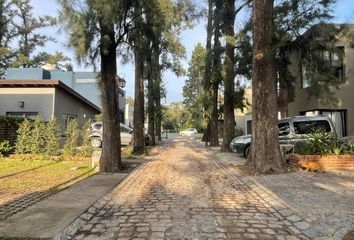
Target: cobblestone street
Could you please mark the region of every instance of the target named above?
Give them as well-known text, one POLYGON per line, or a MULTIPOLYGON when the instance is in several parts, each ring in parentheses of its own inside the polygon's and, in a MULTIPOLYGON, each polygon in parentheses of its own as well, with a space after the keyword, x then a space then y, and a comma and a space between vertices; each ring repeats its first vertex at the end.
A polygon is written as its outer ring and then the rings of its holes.
POLYGON ((56 238, 61 239, 193 239, 308 239, 302 231, 311 227, 307 222, 284 207, 276 204, 273 206, 254 190, 252 184, 243 181, 217 161, 213 154, 205 150, 203 145, 192 140, 177 138, 164 144, 159 155, 155 158, 135 171, 110 193, 91 207, 71 224, 62 234, 56 238))

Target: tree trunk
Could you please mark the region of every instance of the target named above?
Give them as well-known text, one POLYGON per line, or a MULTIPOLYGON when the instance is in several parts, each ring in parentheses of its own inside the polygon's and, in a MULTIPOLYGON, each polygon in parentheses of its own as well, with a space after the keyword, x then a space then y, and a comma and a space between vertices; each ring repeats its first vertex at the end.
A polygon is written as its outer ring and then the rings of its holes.
POLYGON ((116 58, 115 35, 113 25, 108 27, 104 26, 101 26, 101 41, 100 45, 101 67, 101 80, 102 102, 103 128, 103 141, 102 154, 100 160, 100 172, 114 172, 118 170, 122 170, 121 155, 120 130, 120 124, 118 110, 119 112, 119 104, 116 77, 117 70, 116 67, 116 58))
POLYGON ((254 41, 253 64, 253 70, 252 85, 253 89, 252 120, 252 138, 250 160, 250 165, 255 173, 260 173, 285 172, 285 163, 281 155, 278 139, 277 116, 277 105, 276 82, 275 59, 272 50, 273 16, 273 0, 255 0, 253 3, 253 35, 254 41))
POLYGON ((211 108, 212 114, 211 112, 210 125, 210 146, 219 146, 218 124, 218 108, 217 104, 218 96, 218 83, 214 82, 212 82, 211 91, 211 104, 212 104, 211 108))
MULTIPOLYGON (((212 33, 213 29, 212 26, 213 12, 212 10, 213 6, 213 2, 212 0, 208 0, 208 5, 209 5, 208 9, 208 13, 207 32, 206 51, 206 56, 205 73, 203 87, 204 93, 209 93, 211 84, 212 61, 212 54, 211 45, 212 33)), ((207 103, 204 103, 205 110, 207 110, 209 105, 209 102, 205 102, 207 103)), ((210 101, 210 96, 209 99, 210 101)))
POLYGON ((211 89, 211 107, 210 130, 210 146, 219 146, 218 120, 218 89, 219 85, 222 80, 221 67, 221 57, 223 49, 222 49, 220 41, 221 33, 221 16, 222 4, 223 4, 221 0, 217 0, 215 3, 215 8, 213 16, 214 22, 214 35, 213 58, 212 74, 211 89))
POLYGON ((213 30, 212 23, 213 25, 213 0, 208 0, 208 12, 207 29, 206 50, 205 70, 205 74, 203 84, 204 97, 203 104, 203 116, 208 118, 208 126, 205 132, 203 137, 205 141, 206 146, 210 138, 210 132, 211 114, 211 110, 210 106, 211 100, 211 83, 212 61, 212 55, 211 42, 213 30))
POLYGON ((154 83, 155 79, 152 73, 152 66, 151 57, 146 64, 147 80, 148 81, 147 90, 148 100, 147 98, 148 104, 147 110, 148 112, 148 132, 152 138, 152 142, 151 143, 153 146, 156 145, 155 140, 155 90, 154 83))
POLYGON ((156 96, 155 100, 156 118, 155 124, 156 122, 155 129, 155 136, 159 137, 158 138, 158 141, 162 141, 161 132, 161 124, 162 120, 161 103, 161 70, 159 62, 159 55, 158 53, 155 60, 156 62, 156 81, 155 88, 156 96))
POLYGON ((235 135, 235 126, 234 105, 235 97, 234 99, 235 85, 234 80, 235 76, 234 69, 235 62, 234 51, 235 46, 234 43, 234 32, 235 10, 235 0, 227 0, 224 4, 224 9, 225 13, 224 18, 224 23, 226 39, 225 60, 225 72, 226 72, 224 80, 224 105, 223 109, 224 117, 223 142, 222 147, 222 151, 231 152, 230 144, 235 135))
POLYGON ((138 2, 136 2, 134 8, 136 18, 135 19, 135 23, 137 27, 134 34, 134 49, 135 71, 135 90, 134 113, 134 117, 133 121, 134 125, 133 134, 133 152, 141 155, 144 151, 145 146, 144 139, 144 91, 143 68, 143 58, 141 53, 142 47, 142 34, 140 30, 141 26, 141 9, 138 2))

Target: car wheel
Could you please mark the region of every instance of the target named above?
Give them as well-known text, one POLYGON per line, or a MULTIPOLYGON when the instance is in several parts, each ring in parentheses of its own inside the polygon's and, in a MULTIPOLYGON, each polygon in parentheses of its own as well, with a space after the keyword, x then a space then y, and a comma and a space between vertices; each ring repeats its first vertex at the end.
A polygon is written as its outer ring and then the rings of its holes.
POLYGON ((247 146, 244 151, 244 156, 248 159, 250 152, 250 146, 247 146))
POLYGON ((91 137, 90 142, 92 147, 96 148, 100 148, 102 145, 102 140, 100 138, 96 137, 92 138, 91 137))

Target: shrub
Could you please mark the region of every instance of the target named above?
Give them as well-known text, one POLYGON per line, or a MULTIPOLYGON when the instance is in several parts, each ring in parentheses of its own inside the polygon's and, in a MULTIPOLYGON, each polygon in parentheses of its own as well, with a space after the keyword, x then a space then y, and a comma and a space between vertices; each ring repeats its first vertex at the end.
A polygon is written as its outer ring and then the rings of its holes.
POLYGON ((16 151, 16 153, 23 154, 30 153, 31 151, 31 138, 30 140, 32 124, 30 120, 26 119, 20 124, 19 130, 18 128, 17 133, 17 140, 15 145, 16 151))
POLYGON ((313 154, 325 155, 331 153, 332 149, 334 149, 336 146, 335 140, 332 133, 326 132, 322 130, 318 129, 314 129, 316 130, 313 130, 310 136, 309 143, 309 151, 313 154))
POLYGON ((38 115, 33 123, 33 128, 32 128, 30 140, 31 140, 30 148, 30 152, 36 154, 45 152, 45 136, 46 128, 45 123, 41 117, 39 116, 38 115))
POLYGON ((10 142, 7 140, 0 142, 0 157, 2 157, 6 155, 11 151, 12 151, 13 147, 10 146, 10 142))
POLYGON ((298 141, 300 142, 296 142, 294 146, 294 152, 301 155, 308 155, 312 154, 309 149, 309 142, 307 141, 298 141))
POLYGON ((80 132, 78 124, 78 121, 75 119, 70 121, 68 127, 66 131, 67 138, 65 142, 63 152, 65 156, 75 156, 77 153, 77 148, 79 144, 80 132))
POLYGON ((350 155, 354 153, 354 139, 350 137, 350 138, 347 139, 339 143, 342 149, 342 152, 345 154, 350 154, 350 155))
POLYGON ((80 155, 85 156, 91 156, 93 152, 93 148, 91 145, 90 139, 89 136, 90 136, 91 120, 87 120, 84 125, 81 131, 82 142, 82 146, 80 150, 80 155))
POLYGON ((310 137, 308 140, 304 141, 297 142, 294 147, 294 152, 299 154, 308 155, 324 155, 332 153, 338 153, 338 150, 336 144, 335 139, 332 133, 329 133, 322 130, 316 129, 315 128, 311 134, 310 133, 310 137))
POLYGON ((54 119, 50 121, 49 121, 46 126, 45 137, 45 153, 50 156, 54 156, 59 154, 59 147, 60 149, 59 143, 60 131, 58 127, 57 121, 54 119))

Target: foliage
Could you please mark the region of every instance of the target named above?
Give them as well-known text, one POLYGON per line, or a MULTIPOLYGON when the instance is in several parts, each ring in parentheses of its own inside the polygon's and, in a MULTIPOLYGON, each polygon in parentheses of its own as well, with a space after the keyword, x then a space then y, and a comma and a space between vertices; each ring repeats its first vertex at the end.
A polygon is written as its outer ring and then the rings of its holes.
POLYGON ((321 155, 336 154, 336 155, 340 154, 342 150, 342 149, 341 145, 337 146, 335 139, 335 138, 332 133, 319 129, 314 129, 310 135, 309 136, 309 140, 304 141, 300 141, 295 144, 295 153, 306 155, 321 155))
POLYGON ((204 92, 202 88, 203 84, 203 80, 205 73, 205 67, 206 51, 204 47, 199 43, 198 43, 193 50, 192 57, 189 63, 188 74, 187 73, 188 78, 185 82, 183 89, 183 96, 184 98, 183 103, 185 107, 187 112, 189 112, 190 116, 188 120, 187 124, 195 127, 198 131, 202 131, 202 124, 204 120, 203 103, 203 96, 204 92))
POLYGON ((102 105, 103 119, 106 131, 103 134, 103 141, 108 143, 102 147, 102 155, 100 163, 100 171, 112 172, 122 168, 120 149, 119 132, 119 126, 115 123, 119 122, 118 113, 118 94, 115 93, 116 78, 117 72, 116 66, 117 50, 128 42, 128 34, 139 27, 134 25, 135 16, 132 8, 134 1, 122 0, 123 1, 111 0, 83 0, 60 0, 61 9, 59 15, 59 20, 69 37, 69 45, 74 49, 76 58, 80 64, 91 65, 96 69, 99 62, 101 75, 99 84, 101 88, 103 107, 102 105))
POLYGON ((11 150, 12 152, 13 147, 11 147, 9 141, 7 140, 0 142, 0 157, 2 157, 9 153, 11 150))
POLYGON ((31 151, 31 137, 30 139, 32 128, 32 124, 30 120, 26 119, 20 124, 20 126, 17 132, 17 139, 15 147, 17 153, 23 154, 32 152, 31 151))
POLYGON ((29 137, 30 141, 30 152, 36 154, 45 152, 45 136, 46 128, 45 123, 41 117, 39 116, 38 115, 32 125, 31 134, 29 137))
POLYGON ((45 153, 50 156, 54 156, 59 154, 59 150, 60 146, 59 143, 60 131, 58 127, 57 122, 55 119, 53 119, 46 124, 45 137, 45 153))
POLYGON ((99 115, 95 115, 95 121, 102 121, 103 119, 103 118, 102 114, 97 114, 99 115))
POLYGON ((93 147, 91 146, 90 139, 91 124, 91 120, 89 118, 84 124, 81 130, 82 145, 80 149, 80 155, 85 156, 91 156, 93 152, 93 147))
MULTIPOLYGON (((330 74, 319 74, 319 71, 307 71, 311 75, 313 87, 307 89, 311 97, 312 96, 331 101, 329 92, 339 84, 330 68, 325 68, 326 65, 321 65, 318 57, 314 58, 310 61, 311 57, 315 54, 314 48, 323 47, 330 49, 334 47, 334 42, 327 40, 325 36, 330 32, 324 31, 321 38, 310 38, 306 39, 301 35, 316 24, 327 22, 333 18, 331 10, 338 0, 318 0, 314 1, 302 0, 282 0, 274 2, 274 47, 273 52, 275 53, 278 78, 280 89, 286 91, 287 99, 283 99, 287 102, 292 102, 295 98, 295 82, 296 76, 288 68, 291 63, 289 57, 290 53, 296 51, 301 52, 294 61, 299 62, 303 60, 310 63, 307 67, 324 71, 330 74), (334 81, 327 81, 330 77, 334 81)), ((236 72, 238 76, 250 79, 252 72, 252 58, 249 57, 252 50, 252 36, 251 32, 252 26, 251 15, 249 20, 244 26, 238 34, 239 45, 236 57, 237 61, 237 67, 236 72)))
POLYGON ((5 70, 9 65, 13 56, 13 51, 11 45, 11 41, 15 38, 16 34, 14 23, 14 19, 15 13, 14 8, 13 10, 14 5, 13 1, 9 0, 0 0, 0 80, 5 76, 5 70))
POLYGON ((80 132, 78 122, 76 119, 70 121, 68 127, 66 131, 66 134, 67 138, 65 142, 63 152, 64 156, 76 156, 78 152, 77 153, 77 149, 79 145, 80 132))
POLYGON ((341 153, 345 154, 349 154, 350 155, 354 154, 354 141, 353 137, 347 137, 349 138, 341 139, 338 144, 341 149, 341 153))
POLYGON ((344 37, 347 33, 347 29, 345 25, 340 26, 340 25, 325 24, 323 25, 317 25, 313 27, 307 32, 306 36, 299 41, 299 45, 301 45, 301 55, 302 76, 305 80, 307 85, 306 88, 310 96, 320 100, 325 103, 334 106, 337 104, 337 100, 334 96, 334 92, 339 89, 339 86, 344 83, 346 78, 345 71, 339 72, 335 67, 341 65, 344 57, 344 49, 334 46, 339 36, 344 37), (334 54, 338 59, 337 64, 333 58, 334 54))
POLYGON ((38 51, 38 47, 42 47, 49 41, 55 41, 45 34, 41 34, 37 31, 54 24, 55 20, 49 16, 35 17, 33 13, 33 9, 30 4, 30 0, 10 0, 12 1, 0 0, 0 7, 1 16, 0 21, 0 69, 1 67, 0 77, 4 77, 4 70, 10 66, 13 67, 39 67, 46 63, 57 65, 57 67, 62 68, 61 62, 68 62, 70 59, 66 57, 60 52, 56 52, 54 55, 38 51))
POLYGON ((194 127, 196 126, 191 126, 190 123, 191 122, 189 118, 191 117, 190 113, 189 113, 181 102, 176 102, 170 104, 166 106, 164 106, 162 124, 164 129, 166 129, 174 131, 179 131, 189 127, 194 127))

